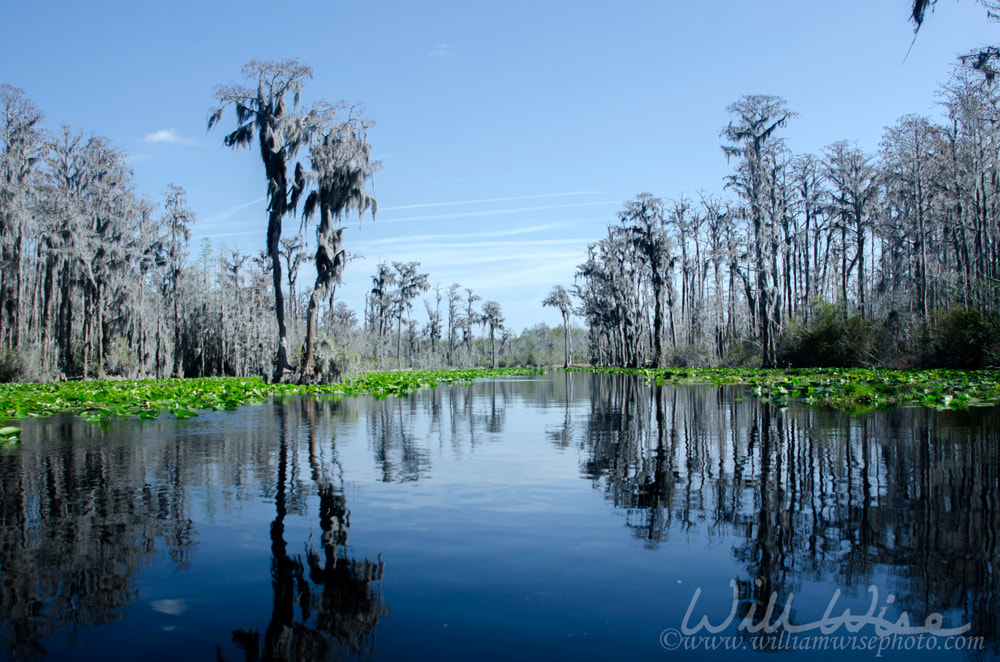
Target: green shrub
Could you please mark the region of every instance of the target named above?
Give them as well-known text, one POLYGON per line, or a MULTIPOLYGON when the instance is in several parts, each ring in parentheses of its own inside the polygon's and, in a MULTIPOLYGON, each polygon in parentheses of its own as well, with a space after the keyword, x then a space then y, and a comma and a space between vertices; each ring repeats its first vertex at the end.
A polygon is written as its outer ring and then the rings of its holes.
POLYGON ((729 347, 719 363, 726 367, 743 367, 747 368, 754 367, 759 367, 761 362, 761 345, 757 342, 753 340, 742 340, 729 347))
POLYGON ((925 366, 970 369, 977 369, 996 362, 1000 348, 1000 322, 995 315, 984 315, 975 310, 963 307, 942 311, 937 311, 933 314, 930 326, 919 329, 925 340, 920 362, 925 366))
POLYGON ((859 316, 844 317, 843 309, 838 305, 820 301, 813 303, 809 322, 802 321, 790 323, 777 341, 777 360, 779 364, 794 367, 869 367, 879 362, 878 356, 879 332, 871 322, 859 316))
POLYGON ((22 369, 22 363, 21 358, 16 350, 8 349, 0 353, 0 383, 5 383, 18 381, 21 377, 22 369))

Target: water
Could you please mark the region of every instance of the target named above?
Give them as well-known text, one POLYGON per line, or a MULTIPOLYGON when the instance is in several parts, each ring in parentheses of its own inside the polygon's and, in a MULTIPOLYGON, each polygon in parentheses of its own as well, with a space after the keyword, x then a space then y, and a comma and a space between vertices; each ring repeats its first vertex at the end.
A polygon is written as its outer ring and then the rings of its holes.
POLYGON ((814 408, 773 409, 735 388, 649 386, 633 378, 556 373, 542 378, 497 380, 420 392, 403 399, 292 400, 185 420, 120 421, 99 425, 67 417, 25 422, 21 444, 0 451, 0 660, 308 660, 319 659, 438 660, 603 660, 730 659, 779 654, 794 659, 876 658, 924 659, 996 659, 1000 642, 1000 411, 941 412, 911 408, 857 417, 814 408), (964 636, 947 636, 945 630, 968 626, 964 636))

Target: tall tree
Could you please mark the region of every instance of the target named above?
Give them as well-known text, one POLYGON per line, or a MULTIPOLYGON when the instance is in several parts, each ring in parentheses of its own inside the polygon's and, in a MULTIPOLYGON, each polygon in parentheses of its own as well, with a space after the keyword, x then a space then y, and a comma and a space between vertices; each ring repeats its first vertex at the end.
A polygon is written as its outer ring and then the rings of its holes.
POLYGON ((215 91, 217 106, 210 115, 208 122, 209 131, 219 123, 226 108, 232 106, 236 111, 237 128, 224 138, 225 146, 237 149, 250 146, 257 138, 267 181, 268 218, 267 231, 267 253, 271 260, 271 272, 278 332, 278 345, 275 360, 274 381, 283 381, 293 376, 293 369, 289 362, 284 300, 282 292, 280 245, 282 222, 285 215, 294 210, 296 201, 304 186, 304 173, 300 165, 296 164, 294 178, 289 182, 289 167, 299 149, 306 144, 318 118, 314 116, 303 116, 296 113, 304 81, 312 77, 312 68, 293 59, 277 62, 252 60, 241 70, 249 84, 218 86, 215 91))
POLYGON ((373 286, 369 294, 369 301, 370 313, 368 326, 374 332, 375 354, 379 365, 382 365, 385 335, 391 320, 391 315, 393 308, 391 287, 396 283, 396 277, 389 265, 385 262, 378 264, 376 274, 371 277, 373 286))
MULTIPOLYGON (((648 193, 641 193, 625 204, 625 208, 618 214, 619 218, 627 233, 631 245, 646 267, 652 287, 654 313, 652 334, 654 362, 657 367, 663 367, 662 335, 663 331, 663 316, 662 303, 665 283, 672 280, 673 263, 671 253, 672 243, 667 237, 664 226, 664 213, 662 201, 648 193)), ((672 344, 676 346, 676 336, 673 317, 671 313, 671 332, 672 344)), ((672 295, 668 304, 672 307, 672 295)))
POLYGON ((853 234, 854 255, 850 265, 856 265, 857 279, 857 306, 862 318, 866 315, 867 308, 865 283, 867 279, 865 264, 866 236, 871 223, 869 215, 877 193, 876 173, 871 159, 856 147, 852 147, 845 141, 837 141, 826 149, 825 175, 830 185, 831 210, 838 216, 842 235, 842 293, 845 320, 847 311, 847 281, 852 268, 847 263, 846 234, 849 230, 853 234))
POLYGON ((472 353, 472 346, 473 326, 479 323, 479 315, 473 308, 473 304, 482 298, 478 295, 473 293, 472 288, 464 288, 466 293, 466 312, 461 321, 464 337, 464 341, 468 358, 471 359, 472 353))
POLYGON ((571 359, 571 343, 570 318, 573 308, 570 296, 563 286, 556 284, 542 302, 543 306, 555 307, 560 311, 563 321, 564 345, 564 367, 569 367, 571 359))
POLYGON ((458 292, 461 286, 457 283, 452 283, 448 288, 447 293, 448 315, 448 345, 447 358, 449 366, 453 363, 456 346, 456 333, 460 324, 460 313, 461 296, 458 292))
POLYGON ((332 284, 340 281, 346 261, 340 224, 344 216, 353 209, 362 217, 366 211, 371 211, 373 220, 377 207, 376 198, 368 193, 367 186, 381 163, 371 160, 371 148, 367 141, 367 131, 372 122, 351 112, 346 120, 329 124, 324 128, 323 137, 311 149, 312 166, 317 180, 316 187, 305 200, 303 216, 307 220, 318 207, 320 214, 320 221, 317 229, 316 280, 307 310, 306 356, 299 380, 306 381, 314 379, 315 330, 316 311, 323 296, 332 284))
POLYGON ((901 118, 894 126, 887 127, 882 144, 883 176, 886 185, 889 205, 893 209, 889 221, 897 224, 895 240, 905 242, 914 248, 900 252, 911 262, 915 262, 915 268, 908 270, 916 291, 916 309, 923 322, 928 320, 931 308, 930 275, 933 246, 936 238, 934 230, 935 208, 939 191, 934 181, 934 172, 939 162, 935 147, 938 143, 935 139, 936 128, 926 118, 912 115, 901 118))
POLYGON ((24 301, 24 257, 26 241, 29 233, 31 180, 45 148, 45 136, 38 125, 44 116, 24 95, 23 90, 0 83, 0 325, 3 347, 9 349, 19 345, 24 324, 20 314, 19 302, 24 301))
POLYGON ((781 146, 781 141, 774 133, 796 115, 789 110, 784 99, 769 95, 747 95, 726 108, 733 118, 720 134, 728 142, 721 147, 728 160, 737 159, 737 171, 727 178, 727 186, 735 190, 746 203, 752 231, 753 264, 756 274, 757 331, 761 347, 763 368, 775 366, 776 304, 776 274, 770 257, 775 255, 775 219, 768 215, 768 194, 773 183, 766 165, 769 156, 781 146))
POLYGON ((420 262, 398 262, 394 261, 393 266, 395 273, 396 290, 393 297, 393 301, 397 318, 397 350, 396 354, 397 364, 401 359, 401 353, 402 317, 411 310, 413 302, 421 293, 429 289, 428 274, 417 273, 420 262))
POLYGON ((165 281, 166 299, 172 309, 173 319, 173 375, 178 378, 183 376, 181 336, 179 282, 187 252, 187 245, 191 236, 191 225, 195 221, 193 212, 187 207, 185 190, 170 183, 165 196, 165 206, 164 215, 161 221, 166 232, 165 257, 167 264, 167 277, 165 281))
POLYGON ((483 306, 481 318, 484 325, 488 327, 491 347, 491 367, 496 369, 497 365, 495 337, 496 330, 503 328, 504 319, 500 304, 494 301, 486 301, 483 306))

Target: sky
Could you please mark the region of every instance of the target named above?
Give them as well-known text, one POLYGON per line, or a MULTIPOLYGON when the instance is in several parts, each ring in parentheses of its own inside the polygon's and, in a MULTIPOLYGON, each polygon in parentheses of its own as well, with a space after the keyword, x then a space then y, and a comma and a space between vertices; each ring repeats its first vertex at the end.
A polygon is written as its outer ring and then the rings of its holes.
MULTIPOLYGON (((216 251, 255 253, 265 247, 266 183, 259 157, 253 150, 233 151, 221 143, 235 119, 230 112, 211 133, 205 129, 216 85, 238 83, 246 61, 294 58, 314 68, 303 94, 303 105, 322 100, 360 104, 375 124, 368 135, 375 157, 384 163, 373 184, 379 207, 375 218, 346 220, 345 249, 361 257, 349 263, 337 295, 360 315, 378 263, 417 261, 442 292, 454 282, 500 304, 514 333, 539 322, 561 324, 559 313, 540 304, 554 284, 569 287, 590 243, 597 241, 626 201, 645 191, 667 200, 707 192, 723 194, 723 179, 731 169, 720 149, 719 133, 730 119, 726 107, 746 94, 778 94, 799 114, 782 134, 793 153, 816 152, 842 138, 875 152, 884 128, 906 113, 940 117, 938 93, 956 66, 957 55, 999 41, 1000 28, 974 0, 940 0, 915 39, 907 0, 763 0, 575 2, 299 1, 76 2, 36 0, 12 3, 4 9, 5 34, 0 43, 0 81, 22 89, 46 116, 45 127, 55 132, 63 124, 108 138, 129 155, 138 191, 159 203, 169 183, 183 188, 196 219, 191 247, 192 259, 206 236, 216 251)), ((299 218, 287 218, 282 235, 293 238, 300 228, 299 218)), ((315 271, 302 270, 298 288, 310 288, 315 271)), ((415 318, 425 320, 424 306, 417 302, 415 318)), ((314 248, 314 227, 304 232, 314 248)))

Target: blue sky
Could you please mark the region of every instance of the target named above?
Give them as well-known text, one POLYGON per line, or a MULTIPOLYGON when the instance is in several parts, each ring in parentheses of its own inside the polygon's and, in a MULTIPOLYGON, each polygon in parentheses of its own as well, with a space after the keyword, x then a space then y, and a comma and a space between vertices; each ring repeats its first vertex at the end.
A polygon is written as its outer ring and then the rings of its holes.
MULTIPOLYGON (((960 53, 998 41, 998 27, 973 0, 940 0, 906 58, 913 37, 906 0, 819 2, 812 0, 718 0, 714 2, 279 2, 195 2, 34 2, 13 3, 4 12, 7 29, 0 43, 0 81, 22 88, 43 112, 50 130, 65 124, 107 137, 129 153, 139 191, 159 201, 169 182, 184 188, 197 218, 191 252, 206 235, 216 247, 256 252, 265 245, 264 172, 254 151, 234 152, 221 146, 231 115, 211 134, 205 128, 215 84, 236 82, 247 60, 297 58, 315 69, 303 99, 361 103, 376 124, 369 137, 384 166, 374 185, 380 208, 375 221, 347 221, 346 248, 365 257, 349 264, 339 296, 358 312, 378 262, 419 260, 433 283, 461 285, 500 303, 515 332, 538 321, 560 324, 558 313, 539 304, 553 284, 569 285, 589 243, 599 239, 623 202, 644 190, 666 199, 705 190, 720 193, 728 166, 718 146, 728 104, 745 94, 780 94, 799 115, 783 133, 793 152, 814 152, 841 138, 875 151, 884 127, 908 112, 938 117, 937 94, 960 53)), ((298 232, 297 219, 286 220, 285 237, 298 232)))

